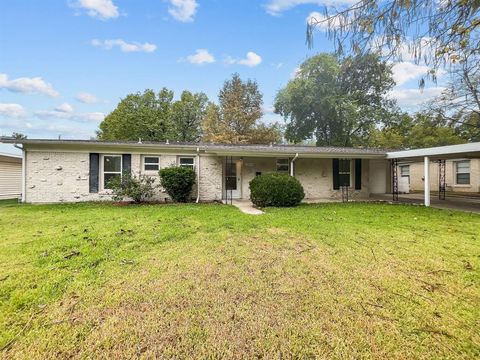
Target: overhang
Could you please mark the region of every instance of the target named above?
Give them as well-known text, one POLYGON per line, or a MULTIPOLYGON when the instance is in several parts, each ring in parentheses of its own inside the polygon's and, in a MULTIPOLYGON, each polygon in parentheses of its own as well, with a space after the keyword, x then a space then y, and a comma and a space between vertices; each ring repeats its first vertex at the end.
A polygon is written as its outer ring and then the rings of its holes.
POLYGON ((480 158, 480 142, 471 143, 427 148, 420 149, 399 151, 386 153, 387 159, 399 159, 420 160, 426 157, 433 159, 446 159, 469 158, 480 158))

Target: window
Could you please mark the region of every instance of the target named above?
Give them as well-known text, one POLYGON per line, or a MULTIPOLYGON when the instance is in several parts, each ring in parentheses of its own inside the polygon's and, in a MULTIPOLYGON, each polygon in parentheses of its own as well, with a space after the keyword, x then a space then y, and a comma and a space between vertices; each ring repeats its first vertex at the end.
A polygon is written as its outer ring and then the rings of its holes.
POLYGON ((144 170, 145 172, 154 171, 158 171, 159 169, 159 162, 160 164, 159 157, 157 156, 145 156, 144 159, 144 170))
POLYGON ((122 175, 122 155, 103 155, 103 189, 109 189, 108 184, 110 180, 118 176, 122 175))
POLYGON ((289 173, 289 159, 277 159, 276 164, 276 168, 277 172, 280 172, 289 173))
POLYGON ((409 169, 409 165, 404 165, 400 166, 400 173, 401 177, 409 177, 410 174, 409 169))
POLYGON ((350 186, 350 160, 341 160, 343 159, 339 160, 339 185, 342 186, 350 186))
POLYGON ((456 184, 461 185, 469 185, 470 183, 470 162, 471 161, 467 160, 465 161, 461 161, 455 162, 455 172, 456 184))
POLYGON ((195 168, 195 161, 193 157, 180 157, 179 160, 179 166, 182 167, 187 167, 192 169, 193 171, 195 168))

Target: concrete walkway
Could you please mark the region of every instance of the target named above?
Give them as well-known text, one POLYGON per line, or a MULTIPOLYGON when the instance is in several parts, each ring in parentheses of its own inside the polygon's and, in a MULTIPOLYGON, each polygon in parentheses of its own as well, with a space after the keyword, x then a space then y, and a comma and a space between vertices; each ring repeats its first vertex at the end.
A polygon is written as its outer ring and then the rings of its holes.
MULTIPOLYGON (((264 214, 264 212, 254 207, 252 203, 248 200, 233 200, 231 205, 235 206, 240 209, 243 213, 251 215, 259 215, 264 214)), ((227 203, 230 204, 230 202, 227 203)))

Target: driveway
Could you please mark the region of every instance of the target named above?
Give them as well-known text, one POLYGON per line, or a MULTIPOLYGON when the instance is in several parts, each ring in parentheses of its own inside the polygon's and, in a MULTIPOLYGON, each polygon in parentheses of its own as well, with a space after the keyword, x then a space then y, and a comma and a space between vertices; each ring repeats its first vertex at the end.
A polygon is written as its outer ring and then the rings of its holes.
MULTIPOLYGON (((471 212, 480 213, 480 198, 476 197, 464 197, 462 196, 448 197, 444 200, 439 200, 437 195, 431 194, 431 206, 433 207, 445 209, 452 209, 471 212)), ((423 204, 423 194, 418 194, 399 194, 399 203, 408 203, 423 204)), ((392 194, 380 194, 378 195, 371 195, 370 199, 377 200, 392 200, 392 194)))

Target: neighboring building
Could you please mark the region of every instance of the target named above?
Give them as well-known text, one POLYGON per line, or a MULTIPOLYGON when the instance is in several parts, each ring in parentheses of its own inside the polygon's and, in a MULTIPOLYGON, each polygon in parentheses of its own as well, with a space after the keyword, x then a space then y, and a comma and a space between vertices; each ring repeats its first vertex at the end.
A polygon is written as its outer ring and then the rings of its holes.
MULTIPOLYGON (((190 167, 196 171, 198 181, 192 195, 199 201, 213 201, 228 198, 249 199, 249 182, 259 174, 274 171, 288 173, 295 176, 303 185, 307 199, 342 198, 342 191, 348 188, 349 198, 366 198, 373 193, 385 193, 387 189, 387 175, 389 171, 389 163, 386 159, 386 154, 383 150, 326 147, 267 145, 232 145, 161 143, 110 142, 78 140, 2 140, 5 142, 22 144, 24 150, 25 168, 25 193, 22 201, 33 203, 74 202, 82 201, 111 200, 111 193, 107 186, 108 180, 115 176, 120 176, 125 171, 157 177, 159 169, 173 165, 190 167)), ((169 198, 160 188, 155 197, 162 201, 169 198)))
POLYGON ((0 153, 0 200, 20 198, 22 190, 22 157, 18 155, 0 153))
MULTIPOLYGON (((480 159, 476 158, 471 159, 465 158, 445 160, 445 175, 446 191, 469 193, 480 193, 480 159)), ((404 193, 424 190, 424 163, 417 161, 401 161, 398 166, 399 184, 399 192, 404 193)), ((429 165, 430 171, 430 188, 433 192, 438 190, 439 178, 439 162, 432 161, 429 165)))

